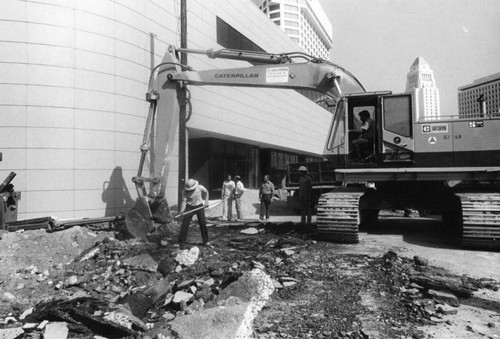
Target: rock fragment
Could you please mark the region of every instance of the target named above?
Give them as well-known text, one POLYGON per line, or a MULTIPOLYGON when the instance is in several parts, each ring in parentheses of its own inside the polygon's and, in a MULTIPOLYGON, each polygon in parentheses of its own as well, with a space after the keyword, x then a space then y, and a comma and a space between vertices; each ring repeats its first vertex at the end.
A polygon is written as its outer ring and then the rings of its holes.
POLYGON ((69 330, 66 322, 51 322, 46 325, 43 337, 45 339, 67 339, 69 332, 69 330))
POLYGON ((190 266, 194 264, 198 258, 200 253, 200 252, 199 248, 195 246, 188 250, 184 250, 179 253, 175 258, 176 261, 181 265, 186 266, 190 266))
POLYGON ((458 307, 460 306, 460 303, 458 299, 455 295, 448 293, 443 292, 430 289, 428 292, 429 296, 430 296, 437 302, 443 303, 447 304, 451 306, 458 307))

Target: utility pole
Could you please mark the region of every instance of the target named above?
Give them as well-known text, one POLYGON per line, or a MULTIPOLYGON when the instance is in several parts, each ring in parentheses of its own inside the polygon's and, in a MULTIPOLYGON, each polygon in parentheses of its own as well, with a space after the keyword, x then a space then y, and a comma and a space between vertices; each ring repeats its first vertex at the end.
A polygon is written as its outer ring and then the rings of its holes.
MULTIPOLYGON (((180 105, 179 120, 179 149, 178 196, 178 206, 180 207, 182 200, 182 192, 185 184, 186 176, 186 153, 187 144, 186 120, 187 116, 186 111, 186 103, 187 95, 186 84, 180 81, 178 84, 179 101, 180 105)), ((186 0, 182 0, 180 5, 181 25, 180 31, 181 37, 181 48, 187 48, 187 11, 186 0)), ((187 53, 181 53, 181 64, 187 65, 187 53)))

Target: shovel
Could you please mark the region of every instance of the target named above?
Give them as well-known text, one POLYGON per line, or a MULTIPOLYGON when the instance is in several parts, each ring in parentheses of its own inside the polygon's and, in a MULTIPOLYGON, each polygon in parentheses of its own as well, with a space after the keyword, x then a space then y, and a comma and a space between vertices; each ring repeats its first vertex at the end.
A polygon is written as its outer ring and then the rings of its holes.
POLYGON ((214 202, 208 204, 210 205, 206 206, 201 206, 192 210, 182 213, 174 217, 174 219, 176 219, 184 216, 185 215, 190 214, 197 211, 201 209, 209 209, 217 206, 222 202, 220 201, 216 201, 214 202))

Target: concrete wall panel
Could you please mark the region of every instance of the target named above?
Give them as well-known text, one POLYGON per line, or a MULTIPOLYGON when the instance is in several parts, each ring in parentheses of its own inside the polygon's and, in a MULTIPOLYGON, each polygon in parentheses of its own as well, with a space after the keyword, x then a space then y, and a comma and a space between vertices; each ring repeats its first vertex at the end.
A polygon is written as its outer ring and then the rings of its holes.
POLYGON ((73 129, 68 129, 42 128, 28 128, 26 134, 26 147, 31 148, 56 149, 70 149, 74 148, 75 133, 73 129))
POLYGON ((5 149, 26 148, 26 128, 22 127, 15 127, 11 126, 7 127, 0 126, 0 140, 1 150, 5 149))
MULTIPOLYGON (((75 148, 79 150, 100 150, 112 151, 114 148, 114 133, 109 131, 89 130, 75 130, 75 148)), ((97 159, 93 159, 89 154, 88 157, 84 158, 86 160, 94 160, 89 162, 89 166, 97 159)), ((110 156, 111 160, 114 157, 110 156)), ((81 168, 80 165, 76 167, 81 168)))
MULTIPOLYGON (((26 149, 26 171, 35 170, 73 170, 74 166, 74 160, 75 154, 73 150, 69 149, 43 149, 38 148, 34 149, 26 149)), ((46 188, 50 191, 50 186, 46 188)))
POLYGON ((73 68, 69 68, 56 66, 52 66, 32 64, 27 64, 27 83, 31 85, 73 88, 75 83, 75 71, 73 68))
POLYGON ((115 113, 107 111, 100 111, 79 109, 75 109, 74 119, 75 121, 75 128, 86 130, 91 130, 114 131, 115 129, 115 113))
POLYGON ((53 86, 39 85, 31 85, 27 87, 27 104, 31 106, 60 107, 71 108, 75 106, 74 89, 70 88, 57 87, 53 86))
POLYGON ((37 44, 27 44, 27 62, 33 65, 51 65, 61 67, 66 67, 71 68, 75 67, 75 51, 73 47, 67 47, 65 48, 57 46, 52 46, 37 44))
POLYGON ((0 126, 5 128, 12 127, 25 127, 27 123, 27 116, 26 107, 22 106, 1 106, 0 122, 0 126))
POLYGON ((74 151, 74 168, 81 170, 85 169, 88 170, 111 170, 114 166, 114 156, 113 151, 109 150, 101 150, 97 149, 91 150, 84 150, 78 149, 74 151), (88 161, 93 158, 92 162, 88 161))
POLYGON ((74 108, 45 107, 35 106, 28 106, 27 109, 26 126, 31 127, 59 128, 73 128, 75 124, 74 119, 74 108))
POLYGON ((8 20, 4 21, 0 21, 0 41, 15 42, 26 42, 28 34, 26 23, 21 21, 15 21, 8 20))
POLYGON ((62 170, 33 170, 26 173, 26 186, 32 191, 45 191, 48 186, 52 190, 68 191, 74 189, 74 177, 72 171, 62 170))

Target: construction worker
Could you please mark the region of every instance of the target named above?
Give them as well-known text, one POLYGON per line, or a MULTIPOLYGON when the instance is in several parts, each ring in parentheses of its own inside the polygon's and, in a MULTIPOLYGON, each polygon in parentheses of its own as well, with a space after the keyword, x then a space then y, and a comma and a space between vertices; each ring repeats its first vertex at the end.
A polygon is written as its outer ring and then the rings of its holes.
POLYGON ((228 174, 222 185, 222 189, 221 198, 223 206, 222 209, 222 220, 226 220, 231 221, 232 217, 232 207, 234 190, 235 188, 235 184, 230 175, 228 174))
POLYGON ((241 198, 243 194, 245 189, 243 184, 239 175, 235 175, 235 179, 234 200, 235 202, 237 216, 237 220, 243 219, 242 218, 241 198))
POLYGON ((265 216, 265 220, 269 220, 270 207, 272 200, 274 196, 275 189, 274 185, 270 180, 269 175, 265 175, 264 180, 259 191, 260 209, 260 220, 263 221, 265 216))
POLYGON ((299 182, 299 200, 301 212, 301 223, 306 223, 306 214, 307 216, 307 224, 311 224, 312 220, 312 180, 308 173, 308 169, 304 166, 300 166, 298 170, 300 175, 299 182))
POLYGON ((182 224, 179 236, 179 245, 182 246, 186 243, 190 223, 194 214, 196 214, 200 228, 202 239, 202 245, 208 245, 208 233, 205 216, 205 207, 209 207, 209 192, 204 186, 200 185, 197 180, 191 178, 186 181, 185 187, 182 193, 182 201, 179 213, 183 215, 182 224))

